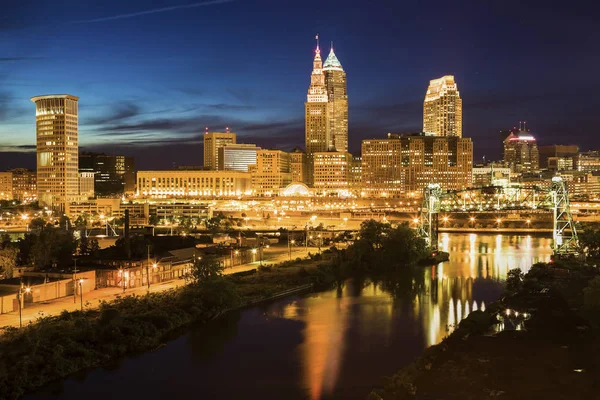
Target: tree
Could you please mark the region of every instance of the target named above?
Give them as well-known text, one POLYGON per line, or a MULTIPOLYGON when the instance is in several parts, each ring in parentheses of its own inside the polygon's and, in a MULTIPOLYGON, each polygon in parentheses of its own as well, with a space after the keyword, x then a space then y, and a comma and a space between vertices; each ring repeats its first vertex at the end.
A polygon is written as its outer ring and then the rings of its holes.
POLYGON ((78 251, 79 255, 89 255, 89 241, 86 235, 82 234, 80 239, 79 242, 78 251))
POLYGON ((29 225, 31 231, 42 230, 46 225, 46 221, 42 218, 38 217, 33 219, 32 220, 29 225))
POLYGON ((0 249, 0 278, 5 279, 12 278, 13 274, 13 271, 16 266, 18 251, 17 249, 10 246, 0 249))
POLYGON ((508 271, 506 281, 506 290, 511 293, 515 293, 522 288, 524 275, 520 268, 515 268, 508 271))
POLYGON ((583 230, 580 231, 578 236, 581 247, 586 251, 589 256, 594 257, 598 257, 600 254, 600 230, 594 229, 590 226, 586 226, 583 230))
POLYGON ((389 224, 376 221, 372 219, 371 220, 363 221, 360 226, 359 236, 360 238, 359 240, 364 242, 368 244, 371 248, 375 249, 381 247, 382 243, 384 237, 388 235, 391 228, 389 224))
POLYGON ((89 218, 88 214, 84 213, 82 214, 80 214, 76 219, 74 223, 76 228, 79 229, 84 229, 88 226, 89 222, 89 218))
POLYGON ((95 238, 94 238, 89 241, 89 250, 90 254, 94 257, 98 257, 97 256, 100 250, 99 244, 97 239, 95 238))
POLYGON ((213 279, 221 277, 223 272, 224 268, 214 255, 206 255, 195 260, 195 261, 190 273, 188 275, 188 279, 194 283, 201 284, 213 279))
POLYGON ((159 221, 159 219, 157 215, 155 214, 151 214, 149 218, 149 224, 152 225, 158 225, 159 221))

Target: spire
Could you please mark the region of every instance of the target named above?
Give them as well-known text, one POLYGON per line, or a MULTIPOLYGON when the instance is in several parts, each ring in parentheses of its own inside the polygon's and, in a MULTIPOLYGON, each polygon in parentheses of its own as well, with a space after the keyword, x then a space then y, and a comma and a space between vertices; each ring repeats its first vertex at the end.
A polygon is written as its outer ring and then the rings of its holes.
POLYGON ((331 42, 331 47, 330 52, 323 66, 324 71, 325 70, 334 70, 343 71, 343 68, 341 64, 334 53, 333 42, 331 42))

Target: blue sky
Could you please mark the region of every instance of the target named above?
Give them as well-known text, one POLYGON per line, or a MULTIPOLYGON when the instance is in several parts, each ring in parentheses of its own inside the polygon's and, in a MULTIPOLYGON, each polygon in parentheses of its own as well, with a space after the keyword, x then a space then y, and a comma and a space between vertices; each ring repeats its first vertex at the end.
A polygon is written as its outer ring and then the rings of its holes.
POLYGON ((357 154, 361 140, 396 132, 421 130, 422 101, 429 80, 447 74, 455 74, 464 104, 464 135, 474 139, 476 156, 500 157, 498 132, 526 120, 542 144, 575 143, 586 149, 599 146, 594 134, 600 123, 598 91, 600 20, 589 4, 566 3, 551 9, 549 3, 495 2, 451 2, 343 1, 312 2, 267 0, 177 1, 106 0, 101 2, 67 0, 43 1, 25 0, 4 5, 0 21, 0 150, 0 168, 15 167, 21 162, 33 166, 31 152, 35 145, 35 118, 30 96, 51 93, 69 93, 80 97, 80 145, 85 149, 134 155, 140 168, 167 168, 175 165, 202 163, 201 135, 205 127, 217 131, 229 126, 242 140, 268 147, 291 148, 304 143, 304 102, 310 78, 315 34, 319 33, 326 51, 333 39, 337 55, 348 74, 350 147, 357 154))

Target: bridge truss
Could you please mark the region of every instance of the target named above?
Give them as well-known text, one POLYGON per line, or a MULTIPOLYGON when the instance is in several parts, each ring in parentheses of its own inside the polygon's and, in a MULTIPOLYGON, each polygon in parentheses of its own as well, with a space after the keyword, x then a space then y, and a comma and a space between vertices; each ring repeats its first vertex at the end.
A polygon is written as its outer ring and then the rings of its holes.
POLYGON ((424 189, 421 209, 418 224, 418 232, 425 239, 432 250, 438 250, 438 216, 440 211, 453 212, 451 211, 476 212, 514 210, 550 210, 553 214, 553 250, 555 255, 571 255, 579 252, 579 246, 577 234, 570 209, 567 186, 562 177, 553 177, 550 187, 533 186, 529 187, 514 187, 490 186, 454 191, 443 191, 439 184, 430 184, 424 189))

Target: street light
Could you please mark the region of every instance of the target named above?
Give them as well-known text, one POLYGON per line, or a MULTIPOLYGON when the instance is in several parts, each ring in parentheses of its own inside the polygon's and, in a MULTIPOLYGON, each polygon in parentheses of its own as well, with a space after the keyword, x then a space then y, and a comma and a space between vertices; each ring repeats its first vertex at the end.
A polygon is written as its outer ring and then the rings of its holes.
MULTIPOLYGON (((22 313, 23 303, 22 305, 23 299, 23 286, 21 285, 17 294, 19 306, 19 314, 20 328, 22 328, 22 313)), ((26 293, 30 293, 31 289, 28 287, 24 289, 26 293)))
POLYGON ((82 285, 84 281, 84 279, 80 279, 79 282, 80 295, 80 299, 81 311, 83 311, 83 296, 82 285))

